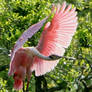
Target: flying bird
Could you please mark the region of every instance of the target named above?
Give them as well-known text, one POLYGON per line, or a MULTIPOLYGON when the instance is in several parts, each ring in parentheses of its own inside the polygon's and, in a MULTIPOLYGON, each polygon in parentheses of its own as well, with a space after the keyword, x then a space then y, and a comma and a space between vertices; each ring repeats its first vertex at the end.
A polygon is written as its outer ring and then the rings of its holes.
POLYGON ((13 50, 11 54, 11 59, 9 71, 8 75, 10 76, 13 75, 14 83, 14 87, 17 91, 18 90, 23 88, 23 82, 25 79, 26 76, 27 78, 27 90, 28 88, 28 87, 31 75, 33 71, 35 71, 35 75, 38 76, 43 75, 47 72, 50 72, 57 64, 59 61, 61 55, 62 57, 65 51, 65 47, 66 49, 69 45, 76 30, 77 26, 77 15, 76 8, 72 8, 72 6, 71 4, 67 6, 65 1, 62 5, 62 6, 59 4, 55 7, 52 9, 52 13, 54 9, 54 15, 51 21, 52 22, 47 22, 41 35, 38 45, 35 47, 23 47, 23 44, 37 32, 41 28, 48 18, 49 17, 44 18, 44 19, 28 28, 20 37, 17 41, 15 45, 14 46, 13 50))

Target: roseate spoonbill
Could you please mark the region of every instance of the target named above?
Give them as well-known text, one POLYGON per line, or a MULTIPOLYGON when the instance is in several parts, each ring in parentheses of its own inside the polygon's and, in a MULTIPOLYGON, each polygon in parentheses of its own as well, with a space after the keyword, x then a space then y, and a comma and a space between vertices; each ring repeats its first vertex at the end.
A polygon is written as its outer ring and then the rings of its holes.
POLYGON ((47 22, 42 33, 40 40, 37 46, 35 47, 22 47, 24 43, 36 33, 41 28, 48 18, 48 17, 45 18, 41 21, 36 24, 33 25, 26 30, 18 40, 15 45, 13 50, 11 54, 11 59, 9 72, 8 74, 13 76, 15 82, 14 83, 14 88, 17 90, 21 89, 23 86, 23 82, 25 78, 26 75, 27 77, 27 89, 29 84, 29 83, 32 72, 35 71, 35 75, 38 76, 45 74, 47 72, 51 71, 56 66, 59 61, 58 59, 62 58, 59 56, 63 56, 65 49, 63 49, 68 47, 75 32, 77 27, 77 15, 76 10, 75 8, 71 9, 71 5, 66 6, 66 2, 65 1, 62 5, 61 7, 60 4, 57 5, 56 10, 54 13, 54 17, 52 18, 51 22, 47 22))

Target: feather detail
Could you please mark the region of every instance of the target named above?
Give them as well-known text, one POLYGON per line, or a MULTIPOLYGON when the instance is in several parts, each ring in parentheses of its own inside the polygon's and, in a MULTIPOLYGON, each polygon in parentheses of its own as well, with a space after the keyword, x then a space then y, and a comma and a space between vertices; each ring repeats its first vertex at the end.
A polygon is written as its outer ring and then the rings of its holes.
MULTIPOLYGON (((66 9, 66 3, 65 1, 60 9, 60 5, 58 4, 56 12, 53 18, 52 19, 51 23, 48 23, 51 25, 47 26, 49 24, 46 24, 46 30, 43 31, 39 42, 36 48, 37 48, 40 53, 46 56, 48 56, 54 54, 59 56, 63 56, 63 55, 65 51, 64 47, 65 48, 67 48, 69 45, 76 30, 78 22, 77 24, 77 14, 76 10, 75 12, 76 8, 71 9, 71 5, 69 5, 66 9)), ((38 76, 45 74, 47 72, 51 71, 56 66, 59 61, 60 60, 50 61, 46 61, 41 59, 37 57, 35 57, 33 62, 34 62, 32 69, 33 70, 35 71, 35 75, 38 76)))
POLYGON ((14 89, 19 90, 23 88, 23 81, 19 79, 15 79, 14 85, 14 89))

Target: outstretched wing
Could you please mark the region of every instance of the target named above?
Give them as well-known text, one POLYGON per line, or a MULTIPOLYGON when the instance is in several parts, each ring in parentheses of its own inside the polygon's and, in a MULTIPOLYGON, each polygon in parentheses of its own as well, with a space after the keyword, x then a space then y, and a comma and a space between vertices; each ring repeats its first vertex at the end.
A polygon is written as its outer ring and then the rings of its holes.
POLYGON ((13 51, 11 53, 11 57, 10 70, 8 71, 11 71, 11 66, 12 68, 11 64, 13 61, 13 59, 17 50, 22 47, 24 43, 29 39, 27 38, 31 38, 38 30, 39 32, 39 30, 43 25, 46 21, 48 17, 45 18, 39 22, 33 25, 26 30, 17 41, 15 45, 14 46, 13 51))
POLYGON ((45 18, 39 22, 29 27, 21 36, 17 41, 15 45, 14 46, 13 50, 11 54, 11 60, 13 58, 16 51, 23 46, 23 44, 29 39, 27 38, 31 38, 38 30, 39 32, 39 30, 43 25, 46 21, 48 17, 45 18))
MULTIPOLYGON (((64 2, 62 6, 62 7, 59 5, 57 5, 57 9, 53 18, 51 22, 52 23, 48 22, 46 25, 43 32, 42 33, 39 43, 37 47, 37 49, 38 49, 40 53, 45 54, 43 55, 48 56, 52 54, 55 54, 60 56, 61 54, 61 57, 64 53, 65 51, 65 47, 66 49, 69 45, 71 41, 72 37, 74 34, 76 30, 77 26, 77 16, 76 18, 77 13, 75 12, 75 8, 71 9, 71 5, 69 5, 66 9, 66 2, 64 2)), ((37 76, 45 74, 45 73, 50 71, 57 65, 58 61, 59 60, 53 61, 48 61, 40 59, 37 57, 34 58, 34 63, 32 69, 35 70, 35 75, 37 76)))
POLYGON ((14 46, 13 52, 14 50, 15 52, 20 48, 22 47, 24 43, 29 39, 27 38, 31 38, 38 30, 39 32, 39 30, 43 25, 46 21, 48 17, 45 18, 39 22, 29 27, 21 36, 17 41, 15 45, 14 46))

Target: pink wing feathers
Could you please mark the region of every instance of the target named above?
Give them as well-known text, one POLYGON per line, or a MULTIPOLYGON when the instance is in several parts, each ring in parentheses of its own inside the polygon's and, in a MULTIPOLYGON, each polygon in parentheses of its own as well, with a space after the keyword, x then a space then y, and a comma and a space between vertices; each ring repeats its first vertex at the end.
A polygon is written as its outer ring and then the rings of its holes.
MULTIPOLYGON (((65 50, 64 48, 67 48, 69 45, 71 41, 72 37, 74 34, 76 30, 77 26, 77 16, 76 18, 77 13, 75 12, 75 8, 71 9, 71 5, 69 5, 66 9, 66 2, 64 2, 61 8, 59 4, 57 7, 57 9, 55 14, 51 22, 52 23, 48 22, 46 25, 43 32, 42 33, 39 43, 37 47, 37 48, 39 51, 41 53, 47 56, 51 55, 52 54, 60 55, 62 56, 64 54, 65 50)), ((40 59, 36 57, 34 59, 34 64, 32 68, 34 71, 35 69, 35 75, 37 76, 45 74, 45 73, 50 71, 57 65, 58 61, 59 60, 53 61, 47 61, 40 59)))
MULTIPOLYGON (((27 38, 31 38, 38 30, 39 32, 39 30, 43 25, 46 21, 48 17, 45 18, 39 22, 33 25, 26 30, 17 41, 15 45, 14 46, 13 50, 11 54, 11 60, 9 74, 11 70, 12 71, 11 67, 13 66, 11 65, 13 61, 13 59, 17 50, 22 47, 24 43, 29 39, 27 38)), ((11 73, 12 75, 12 72, 11 73)))
POLYGON ((46 21, 48 17, 45 18, 41 21, 33 25, 27 29, 17 41, 15 45, 14 46, 12 55, 14 52, 15 52, 24 45, 24 43, 29 39, 27 38, 31 38, 38 30, 39 32, 39 30, 43 25, 46 21))
POLYGON ((46 21, 48 17, 45 18, 39 22, 33 25, 27 29, 17 41, 14 47, 15 52, 16 51, 23 46, 23 44, 29 39, 27 38, 31 38, 38 30, 39 32, 39 30, 43 25, 46 21))

